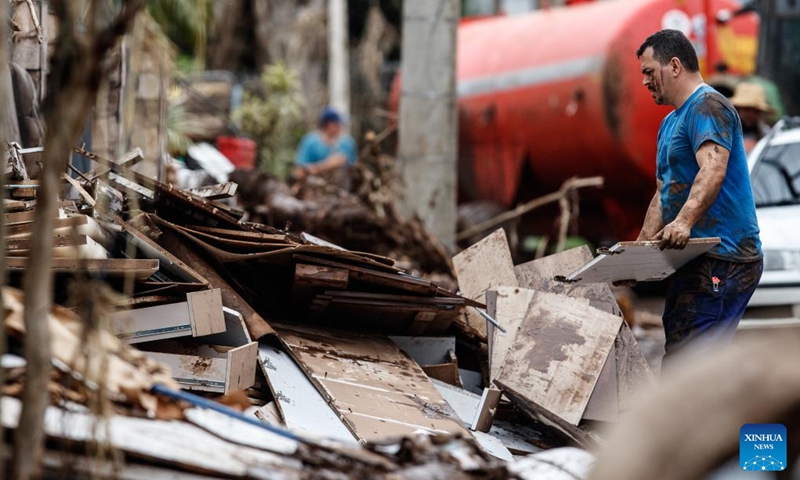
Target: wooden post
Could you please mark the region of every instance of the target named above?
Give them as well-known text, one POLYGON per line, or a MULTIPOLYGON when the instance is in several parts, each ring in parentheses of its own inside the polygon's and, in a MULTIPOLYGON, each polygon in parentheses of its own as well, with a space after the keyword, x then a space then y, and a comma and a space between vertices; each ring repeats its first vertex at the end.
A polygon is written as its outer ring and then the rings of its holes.
POLYGON ((337 110, 347 118, 350 114, 350 93, 349 70, 347 6, 346 0, 328 0, 328 43, 329 65, 328 76, 330 101, 330 105, 337 110))
MULTIPOLYGON (((0 25, 0 104, 5 106, 3 127, 0 131, 0 153, 2 160, 6 161, 7 141, 12 140, 19 141, 17 132, 17 138, 12 138, 11 126, 17 126, 17 120, 13 97, 13 92, 8 64, 9 55, 8 50, 8 24, 5 20, 0 25), (13 118, 8 112, 14 108, 13 118)), ((5 264, 6 248, 5 217, 6 210, 5 205, 5 189, 4 185, 5 175, 0 175, 0 265, 5 264)), ((4 474, 6 469, 7 445, 5 441, 5 431, 0 421, 0 475, 4 474)), ((6 352, 8 347, 4 317, 0 322, 0 359, 6 352)), ((2 295, 2 290, 5 286, 6 276, 6 271, 4 268, 0 273, 0 312, 5 312, 2 295)), ((5 369, 0 366, 0 385, 5 385, 5 369)), ((0 408, 0 418, 3 412, 0 408)))
POLYGON ((406 0, 403 5, 404 9, 401 69, 402 73, 402 90, 399 114, 399 167, 405 190, 402 210, 405 215, 418 215, 430 231, 440 239, 445 246, 452 248, 454 244, 456 217, 457 128, 455 62, 456 54, 456 30, 459 19, 459 2, 455 0, 406 0))

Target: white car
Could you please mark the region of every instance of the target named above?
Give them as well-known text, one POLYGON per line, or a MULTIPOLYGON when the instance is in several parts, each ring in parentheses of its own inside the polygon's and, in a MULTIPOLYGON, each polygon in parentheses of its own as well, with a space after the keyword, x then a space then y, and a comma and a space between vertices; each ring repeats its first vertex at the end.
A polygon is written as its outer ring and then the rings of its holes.
POLYGON ((762 139, 750 153, 748 160, 764 256, 764 271, 758 287, 748 306, 800 305, 800 118, 787 118, 778 122, 768 136, 762 139))

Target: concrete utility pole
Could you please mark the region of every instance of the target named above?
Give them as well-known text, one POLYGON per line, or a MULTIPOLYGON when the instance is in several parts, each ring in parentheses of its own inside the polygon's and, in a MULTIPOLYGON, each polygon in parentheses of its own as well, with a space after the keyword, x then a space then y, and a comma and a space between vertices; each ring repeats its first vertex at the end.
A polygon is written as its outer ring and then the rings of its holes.
POLYGON ((402 90, 399 112, 399 168, 405 189, 402 209, 405 215, 417 214, 431 231, 450 249, 454 246, 456 223, 457 139, 456 86, 455 71, 456 49, 456 31, 459 18, 460 2, 456 0, 404 0, 401 62, 402 90))
POLYGON ((348 17, 346 0, 328 0, 328 34, 329 56, 329 70, 328 75, 330 98, 330 105, 336 109, 346 117, 350 115, 350 93, 349 70, 348 39, 348 17))

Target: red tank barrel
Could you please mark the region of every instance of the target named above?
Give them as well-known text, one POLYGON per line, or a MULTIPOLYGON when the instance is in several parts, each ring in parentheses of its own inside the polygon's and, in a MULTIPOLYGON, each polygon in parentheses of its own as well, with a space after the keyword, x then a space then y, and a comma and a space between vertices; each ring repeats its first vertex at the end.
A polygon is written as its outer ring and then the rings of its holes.
MULTIPOLYGON (((574 176, 602 175, 605 179, 602 204, 619 237, 629 236, 638 227, 654 190, 656 135, 661 120, 670 108, 656 105, 643 85, 639 62, 634 53, 647 36, 662 28, 681 29, 694 43, 701 61, 701 71, 705 71, 706 1, 713 1, 713 11, 736 10, 741 6, 732 0, 611 0, 514 16, 501 16, 465 22, 459 27, 457 69, 459 120, 459 201, 495 200, 510 208, 521 196, 527 198, 557 190, 564 181, 574 176)), ((743 14, 711 31, 716 32, 717 58, 727 64, 730 74, 750 74, 755 68, 758 20, 756 14, 743 14)))

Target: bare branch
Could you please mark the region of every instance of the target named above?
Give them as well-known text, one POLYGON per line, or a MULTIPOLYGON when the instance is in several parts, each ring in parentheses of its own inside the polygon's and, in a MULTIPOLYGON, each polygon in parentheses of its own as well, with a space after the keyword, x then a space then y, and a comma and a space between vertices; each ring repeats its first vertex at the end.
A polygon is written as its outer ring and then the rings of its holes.
MULTIPOLYGON (((107 51, 130 26, 143 4, 143 0, 125 1, 119 14, 104 30, 89 35, 83 34, 78 26, 78 2, 74 0, 64 0, 51 3, 60 23, 59 32, 52 60, 47 96, 43 103, 46 128, 45 147, 30 253, 38 261, 30 263, 24 279, 25 295, 24 317, 26 329, 25 354, 28 363, 21 418, 15 437, 15 479, 22 480, 40 477, 44 437, 43 426, 44 412, 48 403, 48 385, 50 373, 50 335, 46 318, 52 306, 53 287, 52 262, 52 223, 56 213, 62 175, 65 170, 71 151, 78 141, 99 90, 103 59, 107 51)), ((92 8, 88 15, 90 25, 96 25, 94 15, 100 13, 92 8)))

